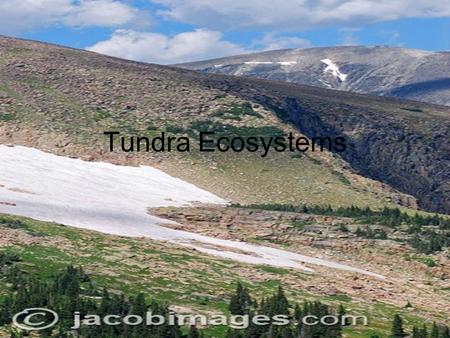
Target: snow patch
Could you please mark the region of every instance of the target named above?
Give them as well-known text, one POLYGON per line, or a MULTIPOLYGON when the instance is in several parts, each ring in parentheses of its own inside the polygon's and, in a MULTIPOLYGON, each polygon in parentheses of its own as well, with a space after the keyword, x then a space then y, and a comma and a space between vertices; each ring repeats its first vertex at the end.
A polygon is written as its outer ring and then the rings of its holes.
POLYGON ((279 64, 283 66, 289 66, 297 64, 297 61, 279 61, 281 62, 276 62, 279 64))
POLYGON ((324 69, 324 73, 330 72, 342 82, 344 82, 346 79, 348 75, 341 72, 340 72, 339 68, 332 60, 328 59, 323 59, 320 61, 328 66, 324 69))
POLYGON ((154 168, 146 166, 134 167, 122 166, 101 162, 89 162, 55 155, 30 148, 20 146, 8 147, 0 144, 0 213, 13 214, 121 236, 140 237, 147 237, 157 240, 167 241, 180 245, 193 248, 208 254, 252 264, 265 264, 282 267, 298 268, 307 271, 314 271, 301 263, 307 263, 369 275, 379 278, 385 277, 361 269, 273 248, 215 238, 168 228, 160 225, 174 222, 147 214, 148 207, 175 206, 189 205, 197 202, 222 204, 226 201, 206 191, 154 168))

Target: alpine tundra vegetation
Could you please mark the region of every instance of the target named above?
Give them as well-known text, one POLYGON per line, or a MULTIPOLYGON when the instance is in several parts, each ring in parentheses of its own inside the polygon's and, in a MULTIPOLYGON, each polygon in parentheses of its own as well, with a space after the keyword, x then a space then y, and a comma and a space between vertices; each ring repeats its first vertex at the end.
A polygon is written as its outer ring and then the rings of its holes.
MULTIPOLYGON (((373 337, 448 337, 450 299, 449 224, 449 147, 450 108, 446 106, 338 91, 264 79, 248 79, 123 60, 85 51, 0 36, 0 321, 2 337, 20 337, 26 334, 12 323, 12 315, 26 307, 47 307, 61 313, 63 319, 53 328, 39 333, 43 337, 182 337, 257 338, 373 337), (176 314, 248 316, 250 325, 242 329, 219 325, 105 326, 87 325, 72 330, 72 311, 81 320, 112 313, 124 316, 142 315, 149 310, 166 317, 176 314), (335 316, 339 320, 331 325, 297 325, 304 316, 335 316), (288 316, 289 325, 252 325, 256 316, 288 316), (207 143, 202 151, 193 144, 204 138, 216 140, 223 138, 220 148, 207 143), (234 151, 243 148, 238 138, 255 141, 259 151, 234 151), (368 317, 368 325, 338 321, 346 316, 368 317), (307 152, 296 146, 296 139, 309 145, 307 152)), ((317 70, 340 88, 353 81, 355 70, 332 55, 320 55, 317 70)), ((296 59, 277 60, 276 67, 297 67, 296 59)), ((270 66, 260 63, 245 59, 245 67, 256 68, 270 66)))

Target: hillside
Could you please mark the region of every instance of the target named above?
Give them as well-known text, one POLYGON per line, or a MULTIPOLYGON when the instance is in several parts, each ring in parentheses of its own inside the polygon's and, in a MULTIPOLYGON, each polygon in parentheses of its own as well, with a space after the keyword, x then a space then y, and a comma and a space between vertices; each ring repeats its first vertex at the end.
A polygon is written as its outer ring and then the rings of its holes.
MULTIPOLYGON (((280 82, 199 73, 178 68, 133 62, 43 43, 0 37, 0 304, 0 337, 15 336, 10 327, 12 312, 32 305, 76 309, 81 304, 90 304, 90 310, 107 307, 112 298, 122 305, 157 300, 177 313, 202 314, 230 314, 232 292, 240 281, 260 302, 283 287, 291 305, 320 301, 336 312, 341 304, 351 314, 368 316, 370 325, 342 325, 343 338, 387 337, 395 314, 401 314, 408 333, 415 326, 447 325, 450 302, 449 217, 420 211, 417 207, 449 213, 449 143, 450 107, 356 94, 280 82), (345 137, 349 148, 343 152, 271 152, 264 158, 260 152, 150 152, 110 151, 105 131, 119 131, 128 146, 132 136, 167 134, 195 139, 203 130, 214 130, 217 134, 266 137, 291 132, 311 139, 317 136, 345 137)), ((226 326, 200 327, 207 338, 228 338, 226 326)), ((68 330, 63 322, 56 336, 68 330)), ((90 336, 102 336, 94 329, 90 336)))
POLYGON ((378 206, 393 203, 414 206, 414 200, 364 176, 386 182, 394 188, 417 199, 420 207, 434 211, 449 212, 449 181, 448 162, 449 108, 412 102, 371 97, 321 89, 259 80, 248 80, 216 75, 205 75, 175 68, 131 62, 73 49, 3 37, 0 41, 1 142, 27 145, 57 153, 122 163, 153 165, 230 200, 237 202, 279 202, 345 205, 354 204, 378 206), (346 138, 351 150, 343 153, 344 162, 337 155, 309 153, 305 156, 274 153, 263 159, 257 154, 246 154, 241 157, 215 152, 208 156, 195 152, 185 156, 175 153, 108 153, 103 131, 116 129, 126 135, 156 134, 161 131, 177 135, 185 135, 187 131, 206 129, 209 125, 236 131, 257 134, 278 131, 297 131, 309 137, 341 135, 346 138))
POLYGON ((277 50, 222 58, 177 65, 184 68, 206 72, 284 81, 315 86, 325 88, 384 96, 390 96, 444 105, 450 105, 450 52, 434 52, 382 46, 367 47, 363 46, 343 46, 316 48, 277 50))
MULTIPOLYGON (((387 338, 393 314, 402 314, 408 331, 414 325, 430 324, 435 321, 442 324, 449 324, 446 310, 450 302, 447 282, 443 278, 448 272, 448 258, 443 254, 432 257, 437 266, 431 267, 426 266, 427 258, 400 244, 387 245, 386 241, 372 241, 355 238, 351 241, 336 237, 337 228, 319 216, 309 217, 311 223, 325 231, 314 245, 306 244, 313 234, 293 227, 289 231, 291 239, 285 242, 293 250, 307 251, 334 259, 366 265, 387 275, 387 280, 374 279, 363 275, 354 275, 344 271, 321 268, 314 275, 300 270, 262 265, 250 265, 202 254, 196 250, 142 238, 127 238, 115 236, 0 214, 0 287, 0 300, 10 290, 11 284, 7 282, 7 269, 2 265, 6 254, 14 258, 17 265, 28 276, 47 281, 70 265, 82 266, 94 288, 101 290, 105 288, 127 296, 144 293, 146 299, 167 303, 173 311, 185 314, 210 314, 226 313, 230 295, 238 280, 250 288, 259 298, 276 291, 278 285, 283 285, 290 300, 300 303, 305 300, 319 301, 337 308, 341 303, 351 315, 369 315, 370 325, 349 326, 344 329, 345 338, 369 338, 375 334, 387 338), (412 307, 404 307, 409 301, 412 307), (294 233, 299 237, 296 243, 294 233)), ((274 213, 258 214, 258 225, 267 226, 278 219, 281 214, 274 213)), ((225 337, 227 327, 209 327, 203 331, 209 337, 225 337)), ((244 227, 232 236, 242 236, 251 229, 244 225, 248 212, 238 217, 244 227)), ((276 225, 271 236, 281 239, 287 237, 280 225, 276 225)), ((10 337, 9 330, 0 326, 0 337, 10 337)), ((204 219, 210 218, 214 208, 203 212, 204 219)), ((216 210, 221 213, 234 213, 234 210, 216 210)), ((295 214, 291 214, 283 217, 285 222, 295 214)), ((269 242, 269 238, 260 237, 259 241, 269 242)), ((342 225, 349 220, 340 219, 342 225)), ((186 210, 183 215, 193 212, 186 210)))

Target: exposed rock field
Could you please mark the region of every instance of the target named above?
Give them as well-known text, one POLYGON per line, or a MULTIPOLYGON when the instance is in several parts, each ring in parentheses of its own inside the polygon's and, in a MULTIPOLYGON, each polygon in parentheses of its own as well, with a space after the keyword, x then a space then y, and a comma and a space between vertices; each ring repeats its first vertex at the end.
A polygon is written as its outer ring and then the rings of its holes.
POLYGON ((321 258, 361 266, 386 276, 384 280, 372 279, 362 275, 354 275, 349 283, 349 276, 344 272, 337 273, 312 265, 306 265, 314 268, 318 273, 313 274, 311 278, 303 282, 303 287, 324 294, 343 293, 356 297, 384 302, 402 307, 409 301, 428 311, 432 308, 437 309, 436 315, 441 316, 450 306, 450 297, 445 290, 449 287, 450 265, 447 253, 443 252, 433 258, 439 263, 433 268, 427 267, 420 256, 414 250, 394 239, 403 238, 404 234, 396 230, 377 225, 370 225, 374 228, 384 228, 388 233, 390 240, 365 239, 355 235, 355 231, 360 225, 353 218, 323 216, 290 212, 277 212, 261 210, 211 206, 200 208, 155 208, 151 210, 156 215, 178 222, 169 226, 175 229, 195 232, 205 235, 231 240, 248 241, 264 245, 281 246, 291 251, 312 254, 321 258))

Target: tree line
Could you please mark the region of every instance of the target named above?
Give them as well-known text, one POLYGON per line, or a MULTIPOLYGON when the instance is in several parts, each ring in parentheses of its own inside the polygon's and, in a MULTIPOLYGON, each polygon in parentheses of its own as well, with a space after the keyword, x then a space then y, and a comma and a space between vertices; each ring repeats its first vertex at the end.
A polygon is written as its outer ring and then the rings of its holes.
MULTIPOLYGON (((64 338, 73 336, 74 313, 79 312, 82 319, 91 314, 95 314, 102 318, 111 314, 122 316, 131 315, 137 315, 145 318, 147 312, 168 317, 169 311, 167 306, 154 300, 148 302, 142 293, 132 296, 114 293, 106 289, 99 290, 95 288, 89 276, 80 268, 69 266, 48 280, 43 280, 23 271, 14 263, 18 261, 18 257, 14 254, 0 253, 0 268, 3 281, 10 285, 8 292, 0 304, 0 326, 10 325, 14 314, 19 313, 26 309, 35 307, 52 309, 58 314, 60 319, 57 326, 40 332, 41 336, 64 338)), ((88 338, 108 338, 112 337, 135 338, 178 338, 189 337, 183 334, 179 325, 171 325, 167 322, 157 326, 148 326, 144 323, 136 326, 124 325, 101 325, 83 326, 75 332, 77 336, 88 338)), ((26 332, 22 332, 11 327, 10 337, 14 338, 25 337, 26 332)))
MULTIPOLYGON (((394 317, 392 325, 390 338, 402 338, 406 337, 417 338, 450 338, 450 330, 448 326, 444 325, 440 325, 433 323, 430 330, 426 325, 419 327, 415 324, 412 329, 409 333, 405 330, 403 322, 404 322, 403 318, 399 315, 397 313, 394 317)), ((375 336, 371 338, 378 338, 375 336)))
POLYGON ((265 316, 272 319, 275 315, 283 315, 290 318, 289 324, 280 326, 272 324, 264 325, 255 325, 251 320, 249 327, 245 329, 229 329, 226 338, 311 338, 317 337, 330 338, 337 338, 342 337, 342 330, 345 325, 345 319, 342 319, 345 314, 345 309, 341 305, 336 311, 329 306, 318 301, 313 302, 305 301, 301 304, 291 304, 286 297, 281 285, 275 294, 258 302, 251 297, 247 289, 238 283, 235 294, 231 298, 229 309, 231 314, 236 315, 246 315, 250 318, 257 316, 265 316), (332 316, 339 319, 337 324, 329 325, 320 322, 315 325, 308 325, 303 323, 302 319, 308 316, 312 316, 315 318, 322 318, 326 316, 332 316))
MULTIPOLYGON (((410 245, 421 253, 430 254, 441 251, 450 246, 450 217, 445 217, 437 215, 424 215, 417 213, 411 215, 397 208, 393 208, 385 207, 379 210, 375 210, 368 207, 360 207, 356 206, 332 208, 331 206, 311 205, 273 204, 252 204, 246 205, 232 204, 231 207, 256 209, 272 211, 291 212, 330 216, 352 218, 363 224, 371 224, 382 225, 393 228, 397 228, 403 225, 407 227, 407 232, 413 236, 407 241, 410 245)), ((388 239, 387 233, 383 230, 373 230, 368 227, 358 229, 356 235, 361 237, 377 239, 388 239)))

